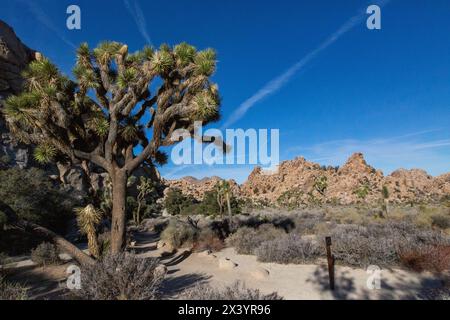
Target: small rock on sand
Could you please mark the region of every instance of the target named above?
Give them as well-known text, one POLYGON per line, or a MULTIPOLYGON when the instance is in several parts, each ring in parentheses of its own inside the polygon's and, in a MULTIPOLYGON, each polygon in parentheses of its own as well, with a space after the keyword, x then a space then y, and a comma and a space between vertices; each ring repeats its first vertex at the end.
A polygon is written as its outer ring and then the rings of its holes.
POLYGON ((238 265, 238 264, 234 262, 227 258, 223 258, 219 259, 219 268, 222 269, 231 270, 237 267, 238 265))
POLYGON ((269 277, 270 273, 267 269, 261 267, 257 267, 255 270, 251 271, 251 276, 255 278, 256 279, 261 280, 266 279, 269 277))

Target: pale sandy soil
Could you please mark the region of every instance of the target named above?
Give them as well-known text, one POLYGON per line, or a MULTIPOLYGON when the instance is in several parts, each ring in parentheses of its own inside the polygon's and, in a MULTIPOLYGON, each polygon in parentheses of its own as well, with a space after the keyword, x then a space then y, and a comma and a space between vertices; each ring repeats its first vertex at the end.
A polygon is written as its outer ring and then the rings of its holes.
MULTIPOLYGON (((367 280, 370 275, 365 270, 341 266, 336 266, 335 273, 335 290, 331 291, 329 287, 328 272, 325 260, 318 265, 286 265, 271 263, 259 263, 255 256, 237 254, 233 248, 227 248, 219 252, 208 255, 204 253, 190 253, 181 251, 162 260, 168 267, 168 273, 166 287, 167 293, 175 298, 181 290, 199 283, 209 283, 215 287, 221 287, 232 284, 237 280, 244 282, 248 288, 260 289, 264 293, 278 292, 278 294, 286 299, 314 300, 319 299, 413 299, 424 290, 441 286, 441 280, 428 273, 415 273, 397 269, 381 269, 381 290, 370 290, 367 286, 367 280), (220 267, 220 261, 227 258, 238 266, 232 267, 220 267)), ((154 249, 141 254, 143 256, 159 256, 162 249, 155 249, 156 242, 148 242, 144 246, 154 249)))
MULTIPOLYGON (((164 247, 157 249, 158 237, 155 233, 141 233, 136 236, 136 245, 132 248, 140 257, 158 257, 167 267, 168 271, 163 290, 167 298, 176 299, 181 291, 201 283, 208 283, 214 287, 221 287, 232 284, 238 280, 244 283, 249 288, 258 289, 263 293, 269 293, 276 292, 285 299, 315 300, 320 299, 414 299, 422 292, 431 288, 437 288, 441 286, 441 280, 428 273, 415 273, 397 269, 390 270, 386 269, 381 269, 381 289, 370 290, 367 286, 368 273, 364 270, 341 266, 336 266, 335 275, 335 291, 330 291, 329 286, 328 273, 325 260, 315 265, 287 265, 258 262, 255 256, 237 254, 233 248, 227 248, 219 252, 208 254, 204 252, 192 253, 188 250, 179 250, 175 253, 167 253, 164 247)), ((62 299, 68 292, 65 288, 66 275, 65 271, 69 263, 70 256, 61 255, 66 264, 38 269, 30 260, 24 260, 9 266, 13 280, 26 284, 32 299, 62 299)))

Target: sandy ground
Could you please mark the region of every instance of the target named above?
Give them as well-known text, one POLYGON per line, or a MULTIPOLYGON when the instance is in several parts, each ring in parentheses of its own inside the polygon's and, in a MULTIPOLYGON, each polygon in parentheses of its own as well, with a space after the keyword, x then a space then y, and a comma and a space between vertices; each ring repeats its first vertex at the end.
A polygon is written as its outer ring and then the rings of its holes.
MULTIPOLYGON (((208 283, 215 287, 221 287, 232 284, 236 281, 241 281, 249 288, 258 289, 265 294, 276 292, 285 299, 315 300, 320 299, 413 299, 424 290, 441 287, 442 281, 427 273, 420 274, 397 269, 381 269, 381 289, 368 289, 367 282, 370 275, 365 270, 341 266, 336 266, 335 273, 335 290, 330 290, 326 260, 314 265, 286 265, 258 262, 255 256, 237 254, 233 248, 226 248, 219 252, 207 254, 206 252, 193 253, 188 249, 175 252, 169 252, 163 247, 158 249, 157 244, 159 239, 157 234, 148 232, 136 234, 136 244, 131 248, 139 257, 158 257, 167 267, 167 275, 164 285, 163 291, 167 297, 176 299, 181 291, 201 283, 208 283)), ((43 267, 37 267, 29 260, 25 259, 7 267, 11 273, 11 279, 27 285, 31 299, 62 299, 68 292, 65 288, 66 276, 66 269, 70 264, 69 257, 62 255, 64 261, 63 265, 43 267)))
MULTIPOLYGON (((276 292, 286 299, 316 300, 321 299, 413 299, 424 290, 441 286, 441 280, 428 273, 415 273, 397 269, 382 269, 380 273, 380 289, 368 289, 367 282, 370 275, 366 270, 340 266, 335 267, 335 291, 330 291, 328 272, 326 260, 317 265, 284 265, 272 263, 259 263, 255 256, 237 254, 233 248, 226 248, 219 252, 208 254, 204 252, 190 254, 189 251, 180 250, 177 254, 169 255, 161 261, 168 266, 168 273, 166 287, 167 293, 175 298, 181 290, 199 283, 210 283, 213 287, 230 285, 238 280, 244 282, 247 287, 258 289, 264 293, 276 292)), ((160 256, 164 248, 156 249, 156 236, 144 236, 142 237, 154 240, 146 242, 138 241, 138 248, 148 248, 140 256, 160 256)))

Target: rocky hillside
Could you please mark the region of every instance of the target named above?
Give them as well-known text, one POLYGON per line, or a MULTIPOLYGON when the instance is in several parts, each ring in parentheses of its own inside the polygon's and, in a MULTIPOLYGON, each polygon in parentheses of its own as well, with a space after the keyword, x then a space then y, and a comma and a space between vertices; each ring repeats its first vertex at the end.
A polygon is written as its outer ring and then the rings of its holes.
MULTIPOLYGON (((176 188, 182 191, 183 194, 192 196, 197 200, 202 200, 205 192, 212 191, 218 182, 222 180, 220 177, 215 176, 207 178, 201 179, 197 179, 191 176, 187 176, 180 179, 175 180, 171 180, 163 179, 163 183, 166 187, 166 191, 172 188, 176 188)), ((240 196, 240 187, 234 180, 230 180, 231 188, 232 191, 235 196, 240 196)))
POLYGON ((436 200, 450 194, 450 173, 434 178, 422 170, 416 169, 408 170, 400 169, 385 177, 382 172, 368 165, 361 153, 354 153, 341 168, 323 167, 318 164, 309 162, 302 158, 282 162, 277 173, 273 174, 266 174, 259 168, 255 168, 241 188, 241 195, 247 197, 265 202, 282 204, 287 205, 319 203, 331 203, 348 204, 360 202, 374 203, 382 200, 384 196, 388 196, 388 201, 397 203, 436 200), (383 195, 383 186, 388 193, 383 195))
MULTIPOLYGON (((24 45, 9 26, 0 20, 0 111, 3 106, 3 99, 12 94, 20 93, 22 86, 22 81, 21 73, 28 63, 34 59, 35 52, 24 45)), ((0 163, 5 164, 16 165, 22 168, 29 166, 32 160, 30 156, 30 148, 18 143, 12 138, 7 129, 5 122, 0 113, 0 163)))
MULTIPOLYGON (((250 199, 257 203, 268 205, 277 205, 291 207, 305 205, 326 203, 337 204, 349 204, 361 202, 372 203, 378 203, 388 196, 387 200, 392 203, 403 203, 438 200, 445 196, 450 196, 450 173, 435 178, 429 175, 423 170, 415 169, 410 170, 400 169, 385 177, 382 172, 368 165, 361 153, 354 153, 342 167, 324 167, 316 163, 310 162, 301 157, 281 163, 277 172, 268 173, 258 167, 253 170, 246 181, 241 186, 232 180, 234 194, 239 197, 250 199), (383 194, 383 186, 387 194, 383 194)), ((201 199, 205 191, 212 190, 220 178, 218 177, 207 178, 200 180, 190 177, 177 180, 165 180, 166 186, 179 188, 183 193, 191 195, 197 199, 201 199)))

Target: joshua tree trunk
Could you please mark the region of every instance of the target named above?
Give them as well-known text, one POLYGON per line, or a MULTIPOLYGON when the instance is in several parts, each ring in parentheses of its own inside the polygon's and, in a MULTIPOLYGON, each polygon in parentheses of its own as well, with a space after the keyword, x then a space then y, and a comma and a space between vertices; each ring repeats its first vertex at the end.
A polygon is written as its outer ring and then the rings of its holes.
POLYGON ((100 259, 100 250, 96 233, 95 228, 94 226, 92 229, 92 230, 89 231, 87 235, 88 241, 89 253, 90 251, 91 255, 98 259, 99 257, 100 259))
POLYGON ((228 212, 230 220, 231 222, 232 214, 230 200, 230 196, 228 192, 226 195, 227 206, 228 208, 228 212))
POLYGON ((126 173, 121 170, 117 170, 114 174, 112 181, 113 196, 112 197, 112 215, 111 238, 111 252, 114 254, 120 253, 124 247, 125 239, 126 204, 127 175, 126 173))

